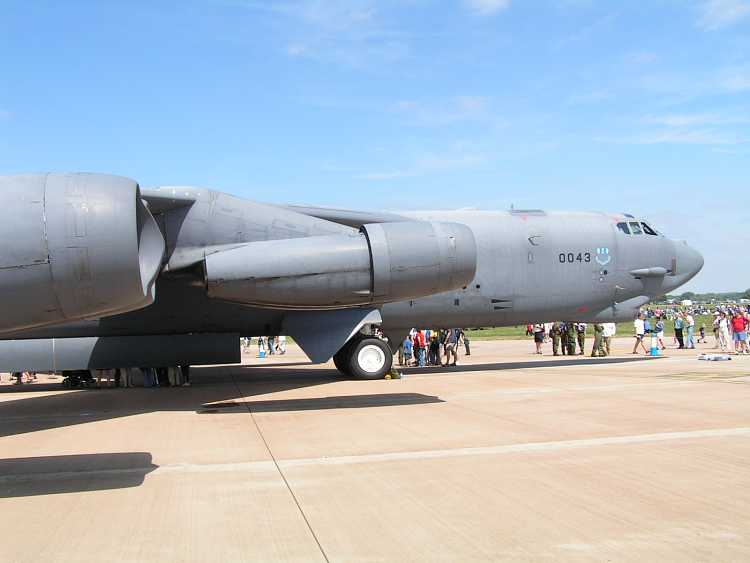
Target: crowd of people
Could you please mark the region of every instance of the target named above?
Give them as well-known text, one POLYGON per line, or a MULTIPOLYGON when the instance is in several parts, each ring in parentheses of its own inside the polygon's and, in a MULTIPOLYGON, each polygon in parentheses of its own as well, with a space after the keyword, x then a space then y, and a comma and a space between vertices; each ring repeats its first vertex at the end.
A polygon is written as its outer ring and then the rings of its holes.
POLYGON ((739 308, 731 311, 723 310, 718 311, 714 314, 713 327, 715 342, 715 348, 720 349, 724 352, 732 352, 736 354, 750 354, 750 312, 739 308))
MULTIPOLYGON (((750 312, 741 306, 718 307, 715 311, 675 310, 649 309, 639 314, 634 321, 633 328, 635 339, 632 354, 651 354, 651 342, 646 343, 646 339, 654 338, 658 350, 667 350, 666 332, 669 324, 673 332, 672 346, 678 349, 693 350, 700 344, 709 344, 708 327, 705 322, 698 323, 696 319, 697 313, 711 317, 710 328, 713 332, 714 348, 725 353, 750 354, 750 312)), ((528 324, 526 330, 527 336, 534 338, 537 354, 543 354, 542 346, 551 341, 554 355, 584 355, 588 323, 556 322, 543 324, 528 324)), ((594 342, 590 353, 593 357, 610 355, 612 339, 617 335, 617 326, 613 323, 593 324, 594 342)))
POLYGON ((470 340, 463 329, 456 328, 444 330, 426 329, 412 329, 407 337, 401 343, 398 350, 398 364, 403 367, 454 366, 458 364, 459 347, 464 346, 466 356, 471 356, 470 340))
MULTIPOLYGON (((262 336, 257 338, 258 354, 259 357, 263 357, 266 355, 282 355, 286 354, 287 344, 287 337, 282 335, 280 336, 262 336)), ((252 337, 241 337, 241 344, 244 351, 248 352, 252 344, 252 337)))
MULTIPOLYGON (((535 353, 539 355, 543 355, 543 344, 551 342, 554 356, 581 356, 586 354, 586 344, 588 328, 588 324, 579 322, 566 322, 558 321, 551 323, 528 324, 526 328, 526 336, 533 336, 536 348, 535 353)), ((594 335, 594 341, 590 353, 591 357, 602 357, 611 355, 612 347, 612 339, 617 335, 617 328, 615 323, 601 323, 593 325, 594 335)))
MULTIPOLYGON (((86 387, 148 387, 175 387, 190 386, 190 366, 156 367, 135 367, 121 368, 65 371, 61 372, 64 386, 69 388, 86 387)), ((17 385, 36 382, 38 377, 36 372, 12 372, 10 376, 11 382, 17 385)))
MULTIPOLYGON (((673 345, 680 349, 695 349, 697 344, 709 344, 708 333, 709 328, 704 321, 698 327, 695 310, 681 310, 662 311, 657 309, 646 311, 635 320, 636 338, 652 334, 656 335, 659 349, 666 350, 665 335, 665 323, 671 322, 674 332, 674 340, 673 345)), ((710 329, 713 333, 714 341, 714 349, 720 350, 725 353, 746 354, 750 353, 750 312, 745 308, 734 306, 720 307, 713 311, 699 311, 705 316, 710 317, 710 329)))

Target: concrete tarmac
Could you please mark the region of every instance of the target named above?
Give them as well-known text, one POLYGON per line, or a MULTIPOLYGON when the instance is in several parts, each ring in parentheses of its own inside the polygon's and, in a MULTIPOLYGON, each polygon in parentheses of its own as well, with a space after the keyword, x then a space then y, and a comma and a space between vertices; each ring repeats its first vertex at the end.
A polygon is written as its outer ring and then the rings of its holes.
POLYGON ((407 369, 403 380, 362 382, 340 380, 332 366, 311 366, 293 345, 287 355, 260 360, 247 355, 244 366, 194 368, 191 388, 62 390, 57 379, 41 376, 36 385, 0 386, 0 561, 542 561, 750 561, 750 356, 726 362, 701 362, 693 351, 667 351, 668 357, 654 360, 628 354, 631 340, 620 340, 610 359, 535 357, 530 341, 474 342, 472 357, 461 356, 458 368, 407 369))

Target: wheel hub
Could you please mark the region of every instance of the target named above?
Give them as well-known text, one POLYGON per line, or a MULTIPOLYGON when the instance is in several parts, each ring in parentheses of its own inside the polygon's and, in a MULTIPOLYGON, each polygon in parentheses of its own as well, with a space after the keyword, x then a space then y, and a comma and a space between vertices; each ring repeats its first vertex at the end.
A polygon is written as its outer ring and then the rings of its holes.
POLYGON ((372 345, 365 346, 359 351, 357 359, 359 365, 362 370, 368 373, 375 373, 381 370, 385 366, 386 360, 385 354, 378 346, 372 345))

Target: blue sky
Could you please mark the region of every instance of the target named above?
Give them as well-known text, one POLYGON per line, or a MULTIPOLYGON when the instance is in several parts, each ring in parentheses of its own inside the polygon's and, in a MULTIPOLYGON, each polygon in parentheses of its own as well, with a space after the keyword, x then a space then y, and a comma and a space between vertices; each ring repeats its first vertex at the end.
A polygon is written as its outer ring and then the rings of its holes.
POLYGON ((706 269, 688 289, 712 291, 749 288, 750 162, 750 0, 653 0, 649 2, 568 0, 330 0, 265 2, 250 0, 59 2, 0 0, 0 173, 59 170, 108 172, 132 177, 144 185, 185 184, 206 186, 265 201, 321 204, 369 209, 540 207, 561 210, 625 211, 646 216, 670 236, 687 239, 707 256, 706 269))

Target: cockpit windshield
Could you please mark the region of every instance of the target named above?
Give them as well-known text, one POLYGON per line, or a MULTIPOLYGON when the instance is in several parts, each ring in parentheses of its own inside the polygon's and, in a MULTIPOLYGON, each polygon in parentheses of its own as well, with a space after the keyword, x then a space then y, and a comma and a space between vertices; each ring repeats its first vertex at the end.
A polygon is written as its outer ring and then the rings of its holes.
POLYGON ((628 222, 623 222, 617 223, 617 227, 618 231, 626 235, 638 235, 659 236, 659 233, 646 222, 634 221, 630 221, 628 222))
POLYGON ((637 222, 630 222, 629 224, 633 235, 641 235, 643 232, 639 223, 637 222))

